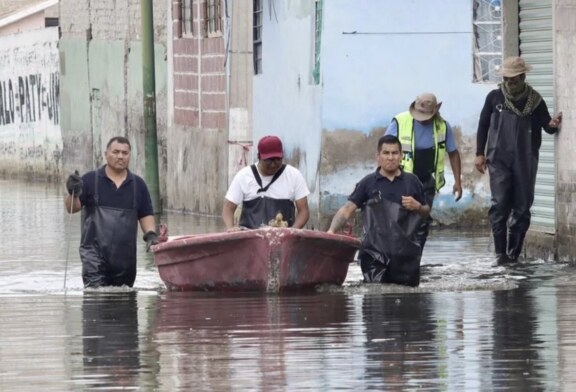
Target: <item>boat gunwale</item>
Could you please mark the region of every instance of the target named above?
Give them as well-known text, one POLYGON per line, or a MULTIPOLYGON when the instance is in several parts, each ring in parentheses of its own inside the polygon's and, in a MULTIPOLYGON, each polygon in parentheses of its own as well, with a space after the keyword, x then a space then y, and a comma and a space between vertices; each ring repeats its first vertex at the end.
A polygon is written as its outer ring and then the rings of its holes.
POLYGON ((288 234, 292 237, 297 237, 309 239, 318 239, 330 241, 334 240, 346 245, 359 248, 361 243, 359 239, 351 236, 340 234, 334 234, 315 230, 305 229, 267 227, 257 229, 228 232, 205 233, 185 236, 175 238, 151 247, 152 253, 157 253, 181 248, 187 246, 197 245, 200 243, 209 243, 220 242, 224 240, 258 239, 258 237, 272 241, 276 238, 280 238, 288 234))

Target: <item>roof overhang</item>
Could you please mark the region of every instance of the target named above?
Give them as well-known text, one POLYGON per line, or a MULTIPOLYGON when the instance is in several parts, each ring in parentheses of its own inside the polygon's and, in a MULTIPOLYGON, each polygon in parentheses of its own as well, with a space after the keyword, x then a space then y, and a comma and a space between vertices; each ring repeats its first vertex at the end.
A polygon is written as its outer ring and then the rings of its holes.
POLYGON ((0 18, 0 29, 6 26, 14 23, 26 18, 30 16, 45 10, 59 3, 59 0, 46 0, 30 6, 26 7, 0 18))

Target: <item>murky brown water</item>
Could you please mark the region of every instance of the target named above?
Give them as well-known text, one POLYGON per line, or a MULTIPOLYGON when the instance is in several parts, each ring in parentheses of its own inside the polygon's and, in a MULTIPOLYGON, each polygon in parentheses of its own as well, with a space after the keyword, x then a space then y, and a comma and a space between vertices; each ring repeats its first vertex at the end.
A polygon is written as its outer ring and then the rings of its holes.
MULTIPOLYGON (((63 211, 62 190, 51 185, 0 180, 0 369, 0 391, 140 390, 145 391, 235 390, 276 391, 380 390, 517 391, 570 391, 576 389, 576 331, 576 269, 567 265, 553 265, 534 260, 511 268, 493 267, 486 234, 434 231, 425 251, 422 284, 418 289, 362 284, 358 266, 352 265, 344 288, 325 287, 311 294, 271 295, 166 292, 151 259, 140 242, 138 275, 134 290, 114 289, 83 291, 78 256, 79 216, 70 217, 63 211)), ((168 213, 164 218, 173 235, 221 230, 220 220, 168 213)))

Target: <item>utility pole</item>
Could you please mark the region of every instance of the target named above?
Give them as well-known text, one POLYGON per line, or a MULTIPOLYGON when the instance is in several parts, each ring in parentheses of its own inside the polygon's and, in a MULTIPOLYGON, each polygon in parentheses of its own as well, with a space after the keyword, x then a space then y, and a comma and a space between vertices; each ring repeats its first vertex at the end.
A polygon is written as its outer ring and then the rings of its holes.
POLYGON ((150 191, 152 201, 155 215, 158 215, 157 223, 159 223, 159 218, 162 213, 162 206, 159 189, 158 150, 157 136, 156 117, 155 76, 154 47, 153 0, 141 0, 141 23, 142 57, 143 91, 143 108, 145 132, 145 178, 150 191))

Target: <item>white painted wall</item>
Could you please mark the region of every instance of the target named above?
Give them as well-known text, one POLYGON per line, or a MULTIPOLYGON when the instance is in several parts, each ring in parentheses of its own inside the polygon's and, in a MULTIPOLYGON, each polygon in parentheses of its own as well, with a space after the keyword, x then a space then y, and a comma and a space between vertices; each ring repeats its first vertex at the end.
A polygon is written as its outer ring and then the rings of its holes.
MULTIPOLYGON (((279 135, 283 141, 288 162, 294 156, 297 160, 296 164, 302 172, 312 192, 315 188, 317 172, 320 156, 322 123, 320 117, 321 91, 319 86, 312 84, 311 74, 314 39, 314 1, 306 0, 276 1, 264 1, 263 43, 263 73, 254 76, 253 119, 253 138, 255 144, 263 136, 270 134, 279 135)), ((254 148, 254 160, 257 152, 254 148)))
POLYGON ((59 73, 58 28, 49 28, 8 36, 0 37, 0 111, 0 172, 7 174, 24 174, 42 177, 57 176, 61 169, 62 140, 59 121, 59 73))

